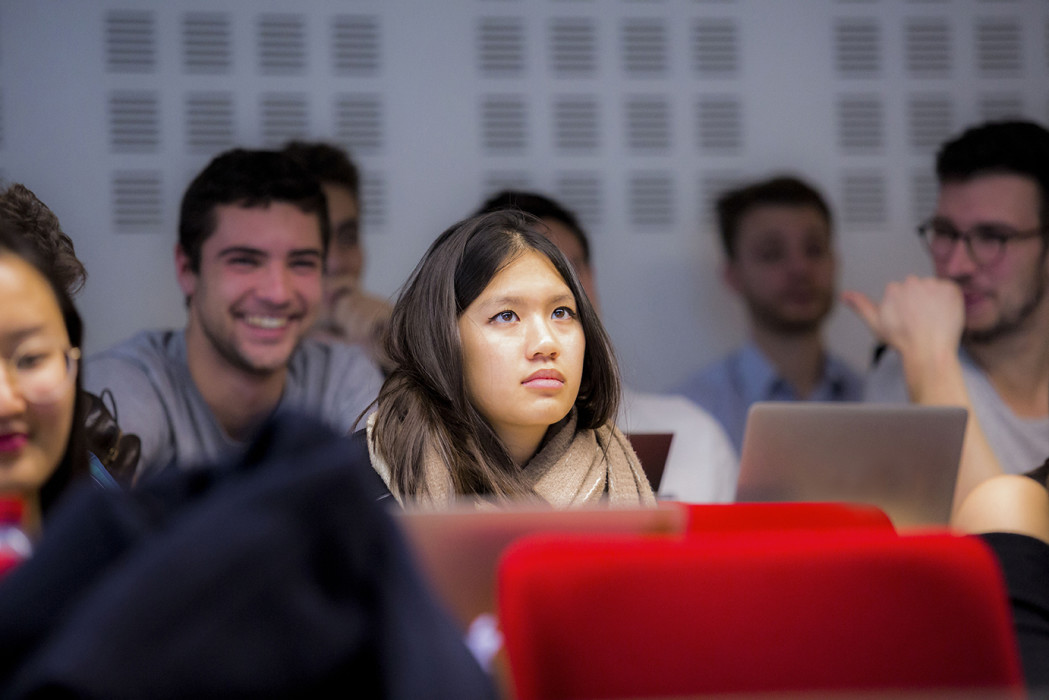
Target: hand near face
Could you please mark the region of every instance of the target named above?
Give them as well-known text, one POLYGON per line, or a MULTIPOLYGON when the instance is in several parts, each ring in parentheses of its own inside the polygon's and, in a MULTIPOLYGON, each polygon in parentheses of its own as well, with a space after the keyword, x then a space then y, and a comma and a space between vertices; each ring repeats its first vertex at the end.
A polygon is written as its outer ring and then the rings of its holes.
POLYGON ((959 345, 965 321, 965 311, 962 293, 958 285, 948 280, 908 276, 904 281, 888 283, 880 304, 858 291, 847 291, 842 294, 843 302, 857 314, 877 337, 898 351, 904 358, 917 357, 936 357, 955 354, 959 345))
POLYGON ((356 293, 358 284, 358 276, 350 274, 331 274, 326 271, 323 279, 324 299, 325 312, 330 313, 336 302, 342 297, 346 295, 356 293))
POLYGON ((387 300, 361 292, 342 296, 336 303, 332 311, 332 321, 342 331, 344 339, 349 342, 366 343, 373 343, 378 340, 392 312, 392 306, 387 300))
POLYGON ((331 306, 325 309, 325 313, 318 326, 321 335, 343 342, 363 346, 370 355, 385 368, 388 364, 383 353, 382 338, 392 313, 392 305, 386 299, 357 291, 346 290, 331 298, 331 306))

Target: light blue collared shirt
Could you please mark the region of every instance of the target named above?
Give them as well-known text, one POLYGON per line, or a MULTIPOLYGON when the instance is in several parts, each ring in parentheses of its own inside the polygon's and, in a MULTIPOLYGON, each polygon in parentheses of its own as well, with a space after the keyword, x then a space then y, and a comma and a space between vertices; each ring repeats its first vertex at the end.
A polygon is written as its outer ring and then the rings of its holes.
MULTIPOLYGON (((677 391, 705 409, 720 421, 738 452, 741 452, 744 429, 750 404, 760 401, 795 401, 802 400, 788 383, 778 374, 773 366, 753 342, 747 342, 741 348, 702 370, 679 387, 677 391)), ((804 400, 815 401, 860 401, 863 395, 863 379, 841 359, 827 353, 822 376, 814 391, 804 400)))

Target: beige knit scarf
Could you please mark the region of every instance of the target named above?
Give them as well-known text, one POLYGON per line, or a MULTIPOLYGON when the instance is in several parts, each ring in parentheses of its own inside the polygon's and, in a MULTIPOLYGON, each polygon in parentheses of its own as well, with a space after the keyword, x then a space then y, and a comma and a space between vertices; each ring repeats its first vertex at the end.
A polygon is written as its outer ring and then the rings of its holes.
MULTIPOLYGON (((655 497, 637 458, 626 437, 611 422, 595 430, 577 429, 577 416, 574 407, 567 418, 557 426, 544 445, 523 468, 522 474, 526 483, 537 495, 555 508, 565 508, 604 502, 614 505, 655 505, 655 497)), ((453 504, 457 499, 446 465, 430 450, 425 460, 424 476, 429 494, 414 505, 445 507, 453 504)), ((373 466, 403 506, 405 498, 391 487, 392 480, 389 466, 379 457, 375 448, 374 413, 367 421, 368 446, 373 466)))

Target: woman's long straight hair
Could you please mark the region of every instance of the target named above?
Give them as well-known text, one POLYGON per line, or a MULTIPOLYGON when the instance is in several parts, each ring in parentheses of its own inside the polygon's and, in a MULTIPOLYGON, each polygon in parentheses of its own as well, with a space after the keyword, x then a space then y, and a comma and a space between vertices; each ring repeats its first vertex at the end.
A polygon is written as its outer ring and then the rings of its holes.
POLYGON ((391 488, 397 494, 412 497, 425 496, 424 459, 430 450, 447 466, 456 494, 509 498, 531 495, 520 476, 520 471, 492 427, 476 409, 467 395, 458 320, 466 308, 477 298, 499 272, 527 251, 535 251, 549 260, 573 294, 585 340, 581 387, 575 403, 579 429, 595 429, 615 418, 621 388, 612 344, 569 264, 557 247, 539 232, 540 221, 518 212, 500 211, 468 218, 440 234, 414 270, 395 304, 386 340, 386 351, 394 366, 378 395, 374 434, 376 451, 391 469, 391 488))

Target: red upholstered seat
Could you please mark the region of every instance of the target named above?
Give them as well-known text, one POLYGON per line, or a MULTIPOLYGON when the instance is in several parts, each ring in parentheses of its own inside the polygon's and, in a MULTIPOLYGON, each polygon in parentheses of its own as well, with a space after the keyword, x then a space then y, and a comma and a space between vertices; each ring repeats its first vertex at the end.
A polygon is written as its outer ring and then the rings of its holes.
POLYGON ((887 538, 883 531, 856 530, 833 532, 759 533, 680 538, 536 536, 519 541, 506 552, 499 570, 499 614, 518 700, 569 698, 627 698, 743 692, 749 693, 905 689, 911 691, 953 688, 1021 690, 1021 675, 1006 597, 996 562, 980 540, 943 533, 887 538))

